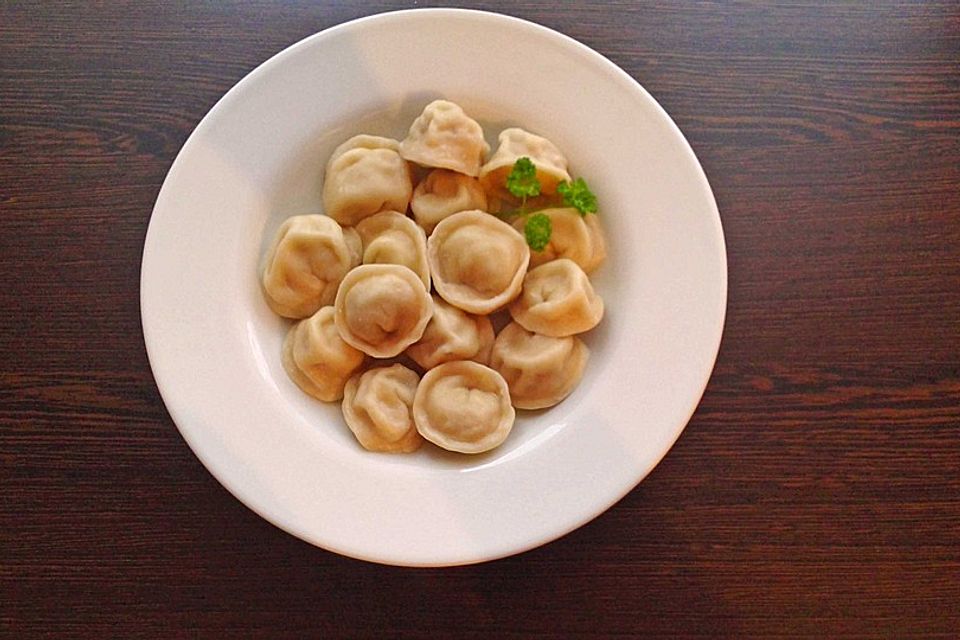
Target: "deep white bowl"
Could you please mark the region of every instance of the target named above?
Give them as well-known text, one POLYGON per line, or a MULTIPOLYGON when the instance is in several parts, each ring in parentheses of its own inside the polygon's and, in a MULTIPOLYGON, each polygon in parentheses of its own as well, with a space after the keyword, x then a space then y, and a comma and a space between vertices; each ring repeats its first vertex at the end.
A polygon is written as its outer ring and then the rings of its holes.
POLYGON ((425 9, 376 15, 331 28, 293 45, 258 67, 225 95, 199 124, 175 160, 154 207, 144 250, 141 287, 142 321, 149 357, 162 397, 185 440, 211 473, 242 502, 279 527, 311 543, 352 557, 400 565, 444 565, 476 562, 516 553, 559 537, 602 513, 644 478, 680 435, 703 393, 719 347, 726 304, 726 261, 719 215, 708 183, 688 143, 666 113, 635 80, 593 50, 545 27, 501 15, 465 10, 425 9), (402 138, 411 121, 430 100, 441 97, 457 101, 482 124, 492 145, 499 130, 516 124, 552 139, 567 155, 575 175, 586 177, 598 196, 610 257, 593 279, 607 307, 602 325, 585 337, 592 353, 583 382, 567 400, 550 410, 521 413, 505 445, 480 457, 449 454, 427 445, 413 455, 374 454, 361 449, 341 419, 339 405, 315 402, 288 380, 280 363, 281 343, 288 324, 268 310, 259 285, 257 264, 279 222, 291 215, 321 211, 321 177, 327 155, 343 140, 361 131, 402 138))

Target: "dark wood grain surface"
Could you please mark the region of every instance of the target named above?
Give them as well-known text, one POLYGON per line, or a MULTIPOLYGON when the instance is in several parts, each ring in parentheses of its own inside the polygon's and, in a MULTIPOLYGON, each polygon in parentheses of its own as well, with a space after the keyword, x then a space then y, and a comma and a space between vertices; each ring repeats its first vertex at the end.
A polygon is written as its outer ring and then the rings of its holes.
POLYGON ((720 207, 729 255, 729 315, 718 364, 700 407, 677 445, 647 480, 596 521, 545 547, 494 563, 443 570, 407 570, 346 559, 298 541, 251 513, 212 478, 183 442, 158 396, 144 351, 138 304, 140 256, 151 209, 166 172, 192 128, 221 95, 262 60, 302 37, 357 16, 419 4, 399 2, 92 3, 0 2, 0 636, 39 637, 477 637, 960 637, 960 4, 954 1, 842 2, 621 2, 482 2, 473 7, 504 11, 563 31, 610 57, 648 88, 685 132, 709 176, 720 207))

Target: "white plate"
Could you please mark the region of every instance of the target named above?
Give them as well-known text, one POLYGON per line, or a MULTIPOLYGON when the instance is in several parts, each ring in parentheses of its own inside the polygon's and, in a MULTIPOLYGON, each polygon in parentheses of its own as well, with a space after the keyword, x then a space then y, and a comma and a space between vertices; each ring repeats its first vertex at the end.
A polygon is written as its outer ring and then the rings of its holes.
POLYGON ((641 86, 608 60, 572 39, 535 24, 495 14, 461 10, 429 9, 383 14, 337 26, 299 42, 265 62, 230 90, 199 124, 175 160, 157 200, 146 239, 141 280, 142 322, 150 361, 163 399, 185 440, 211 473, 242 502, 275 525, 316 545, 356 558, 402 565, 446 565, 476 562, 514 554, 557 538, 605 511, 646 476, 679 436, 702 395, 718 351, 726 304, 726 261, 720 219, 709 185, 690 147, 669 117, 641 86), (280 364, 281 343, 287 324, 268 310, 259 287, 258 264, 266 242, 285 216, 320 211, 322 166, 334 145, 363 131, 400 137, 425 104, 438 96, 455 100, 483 124, 491 142, 503 127, 517 124, 551 138, 567 154, 575 174, 586 177, 599 198, 611 255, 594 282, 608 305, 605 319, 587 338, 592 354, 583 382, 563 404, 544 412, 522 412, 506 444, 492 452, 476 457, 446 454, 429 445, 413 455, 370 454, 360 448, 341 420, 339 406, 312 401, 289 381, 280 364))

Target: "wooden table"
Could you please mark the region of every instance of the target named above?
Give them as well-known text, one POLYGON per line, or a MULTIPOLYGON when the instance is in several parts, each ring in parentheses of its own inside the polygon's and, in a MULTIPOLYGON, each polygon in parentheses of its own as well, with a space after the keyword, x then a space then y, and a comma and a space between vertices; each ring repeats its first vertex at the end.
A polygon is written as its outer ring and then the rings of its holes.
POLYGON ((312 33, 357 16, 419 3, 312 1, 273 3, 1 3, 0 8, 0 635, 7 637, 262 637, 355 636, 494 637, 633 635, 640 637, 960 637, 960 5, 953 1, 807 3, 677 2, 635 3, 481 2, 475 7, 509 12, 560 30, 605 54, 649 88, 685 132, 711 180, 721 212, 729 255, 729 317, 717 366, 700 408, 673 450, 646 481, 596 521, 552 544, 502 561, 451 570, 406 570, 346 559, 302 543, 249 512, 210 476, 180 438, 156 390, 143 347, 138 303, 140 256, 152 205, 169 166, 194 125, 225 91, 269 55, 312 33))

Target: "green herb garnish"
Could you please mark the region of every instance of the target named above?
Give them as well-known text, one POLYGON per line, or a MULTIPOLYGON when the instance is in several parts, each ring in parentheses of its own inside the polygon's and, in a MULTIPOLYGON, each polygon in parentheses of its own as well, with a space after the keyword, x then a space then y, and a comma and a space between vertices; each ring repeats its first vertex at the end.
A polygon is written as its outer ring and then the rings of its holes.
POLYGON ((552 224, 550 218, 546 215, 542 213, 538 213, 529 217, 526 221, 524 227, 524 235, 529 246, 536 251, 542 251, 548 244, 552 234, 552 224))
POLYGON ((568 206, 576 208, 583 217, 589 213, 596 213, 598 208, 596 196, 590 190, 583 178, 578 178, 571 183, 562 180, 557 187, 557 191, 562 197, 564 203, 568 206))
POLYGON ((536 176, 536 168, 532 161, 527 157, 522 157, 517 159, 510 173, 506 179, 506 186, 510 193, 516 197, 522 199, 521 210, 525 207, 526 201, 528 197, 535 197, 541 193, 541 185, 536 176))

